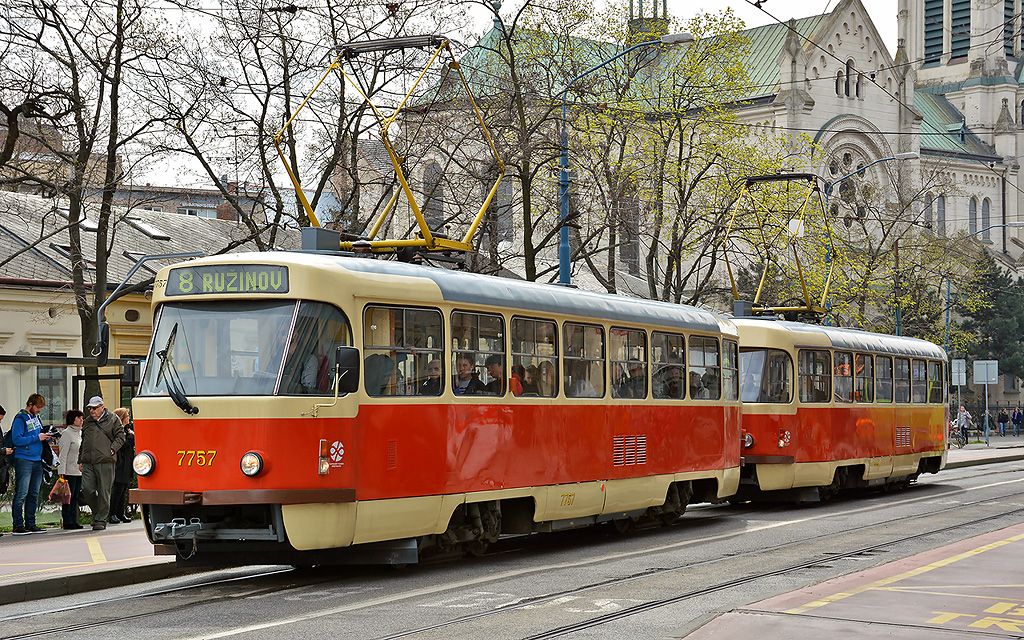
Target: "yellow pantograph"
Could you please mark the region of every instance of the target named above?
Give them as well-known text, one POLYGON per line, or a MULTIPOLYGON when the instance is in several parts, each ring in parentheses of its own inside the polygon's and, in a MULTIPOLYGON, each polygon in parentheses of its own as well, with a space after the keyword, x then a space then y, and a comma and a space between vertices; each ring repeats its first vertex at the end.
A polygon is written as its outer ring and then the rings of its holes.
MULTIPOLYGON (((295 170, 288 161, 282 149, 284 135, 314 94, 334 70, 340 73, 349 87, 353 88, 370 108, 378 122, 380 139, 390 158, 400 189, 396 190, 377 217, 366 239, 373 252, 392 252, 405 247, 419 248, 430 251, 472 251, 472 240, 498 189, 505 172, 505 165, 498 151, 468 82, 452 52, 449 40, 441 36, 427 35, 371 40, 345 45, 290 118, 273 138, 276 149, 311 225, 319 227, 320 223, 303 191, 295 170), (389 130, 430 69, 445 55, 447 59, 448 71, 454 71, 458 74, 477 122, 497 167, 497 176, 462 240, 449 239, 430 229, 389 136, 389 130), (399 103, 389 115, 382 112, 343 68, 343 61, 363 53, 425 47, 433 48, 433 52, 425 66, 399 103), (399 239, 380 239, 376 238, 403 194, 417 222, 420 237, 399 239)), ((354 242, 340 242, 340 249, 351 249, 354 242)))
POLYGON ((734 300, 741 300, 730 255, 730 241, 736 231, 738 214, 741 210, 750 212, 756 225, 754 244, 759 246, 763 256, 763 268, 751 306, 754 314, 806 314, 820 317, 826 313, 825 307, 835 266, 835 246, 819 183, 823 180, 813 173, 780 173, 746 178, 727 227, 723 252, 734 300), (805 224, 809 213, 813 214, 813 210, 820 211, 828 247, 826 260, 830 264, 819 302, 812 300, 798 250, 799 239, 804 236, 805 224), (797 275, 800 283, 803 305, 773 305, 761 300, 774 254, 788 251, 780 246, 784 241, 792 252, 797 275), (785 219, 753 196, 752 192, 755 187, 778 182, 799 183, 804 193, 799 209, 792 218, 785 219))

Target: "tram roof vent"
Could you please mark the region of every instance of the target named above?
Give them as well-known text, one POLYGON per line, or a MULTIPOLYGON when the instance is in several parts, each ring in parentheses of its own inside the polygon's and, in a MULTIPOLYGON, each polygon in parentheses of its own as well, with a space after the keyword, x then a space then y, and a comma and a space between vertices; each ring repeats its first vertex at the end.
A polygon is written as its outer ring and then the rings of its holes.
POLYGON ((324 228, 318 227, 304 227, 300 229, 301 237, 301 251, 306 252, 340 254, 339 248, 340 240, 340 236, 339 232, 324 228))

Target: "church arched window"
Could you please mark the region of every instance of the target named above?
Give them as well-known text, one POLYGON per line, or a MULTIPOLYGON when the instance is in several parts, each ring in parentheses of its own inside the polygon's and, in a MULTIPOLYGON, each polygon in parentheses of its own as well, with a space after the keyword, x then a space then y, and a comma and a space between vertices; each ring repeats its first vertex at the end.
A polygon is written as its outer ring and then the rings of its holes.
POLYGON ((975 197, 971 197, 969 204, 969 215, 968 219, 969 225, 969 234, 973 235, 978 232, 978 213, 977 200, 975 197))
POLYGON ((845 97, 850 97, 853 95, 854 83, 853 75, 854 71, 853 60, 848 60, 845 65, 846 69, 846 76, 844 90, 845 97))
POLYGON ((982 203, 982 211, 981 220, 982 236, 985 241, 991 241, 991 235, 990 200, 986 197, 982 203))
POLYGON ((842 96, 844 88, 844 73, 840 69, 837 73, 835 84, 835 91, 837 96, 842 96))
POLYGON ((931 228, 933 223, 933 216, 934 200, 932 194, 927 194, 925 198, 925 204, 922 214, 922 224, 927 228, 931 228))
POLYGON ((944 195, 940 195, 936 200, 936 211, 937 215, 936 224, 936 233, 940 236, 946 236, 946 216, 945 212, 946 200, 944 195))

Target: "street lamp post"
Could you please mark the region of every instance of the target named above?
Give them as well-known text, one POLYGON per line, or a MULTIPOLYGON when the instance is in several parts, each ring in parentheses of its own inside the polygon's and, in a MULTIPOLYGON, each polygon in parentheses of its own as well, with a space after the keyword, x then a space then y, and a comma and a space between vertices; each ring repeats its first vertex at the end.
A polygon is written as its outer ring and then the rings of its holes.
POLYGON ((694 41, 694 35, 685 32, 677 34, 668 34, 654 40, 642 42, 627 48, 608 59, 588 69, 570 80, 559 94, 562 98, 562 105, 560 139, 560 184, 559 273, 559 284, 566 285, 571 284, 571 260, 569 242, 569 233, 567 223, 569 216, 569 145, 567 123, 568 101, 568 93, 572 86, 581 79, 636 50, 656 45, 668 45, 688 43, 694 41))
MULTIPOLYGON (((905 152, 877 159, 847 174, 826 183, 824 195, 825 209, 827 214, 832 191, 836 185, 854 176, 861 175, 871 166, 884 162, 917 159, 919 154, 915 152, 905 152)), ((895 332, 897 336, 901 335, 901 306, 899 302, 899 289, 898 266, 899 256, 898 239, 894 245, 896 260, 896 269, 895 288, 894 292, 896 305, 895 312, 895 332)))

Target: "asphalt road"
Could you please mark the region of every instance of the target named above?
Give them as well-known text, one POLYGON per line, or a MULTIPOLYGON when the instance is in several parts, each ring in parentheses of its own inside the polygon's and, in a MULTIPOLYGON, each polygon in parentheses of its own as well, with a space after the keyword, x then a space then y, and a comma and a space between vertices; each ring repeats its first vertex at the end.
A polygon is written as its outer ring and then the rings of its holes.
POLYGON ((607 529, 592 529, 506 541, 484 557, 406 568, 337 568, 300 572, 280 567, 245 568, 49 600, 0 607, 0 637, 106 638, 110 640, 240 638, 264 640, 350 638, 486 638, 490 640, 536 638, 683 637, 715 615, 769 597, 891 561, 955 541, 1024 522, 1024 464, 1015 462, 954 470, 923 478, 908 490, 893 494, 867 494, 809 507, 704 505, 692 508, 678 525, 619 534, 607 529))

